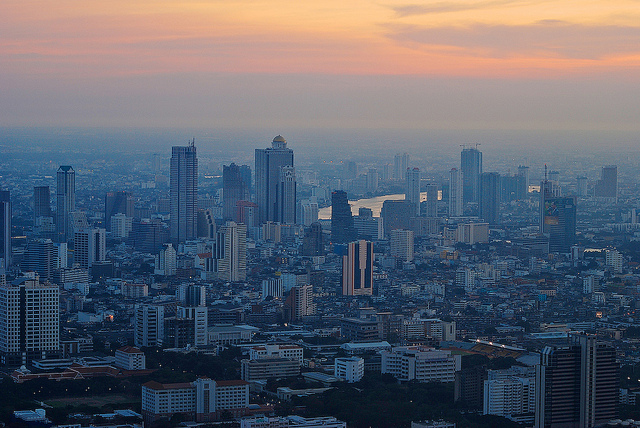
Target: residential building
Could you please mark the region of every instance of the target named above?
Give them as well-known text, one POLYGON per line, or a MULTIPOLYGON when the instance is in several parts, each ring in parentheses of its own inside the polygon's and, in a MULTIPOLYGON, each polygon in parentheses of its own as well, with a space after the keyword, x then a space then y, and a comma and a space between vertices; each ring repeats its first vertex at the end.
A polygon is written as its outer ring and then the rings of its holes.
POLYGON ((448 213, 449 217, 459 217, 463 215, 463 183, 462 172, 456 168, 452 168, 450 172, 449 183, 448 213))
POLYGON ((246 278, 246 225, 229 221, 217 231, 216 248, 216 253, 214 258, 218 260, 218 277, 223 280, 233 282, 244 281, 246 278))
POLYGON ((121 368, 125 370, 146 370, 146 358, 144 353, 138 348, 130 346, 126 346, 121 348, 120 348, 115 351, 115 366, 121 368))
POLYGON ((500 215, 501 179, 500 174, 493 172, 488 172, 480 174, 480 184, 479 217, 491 225, 496 225, 500 223, 500 215))
POLYGON ((93 229, 82 229, 75 232, 74 245, 74 262, 79 264, 80 267, 86 269, 90 269, 94 263, 106 261, 106 233, 105 229, 99 228, 93 229))
POLYGON ((365 368, 364 367, 364 359, 359 357, 343 357, 334 359, 334 376, 349 383, 359 382, 364 375, 365 368))
POLYGON ((404 262, 409 262, 413 261, 414 251, 414 234, 412 230, 395 229, 390 232, 390 246, 391 256, 396 258, 404 262))
POLYGON ((135 305, 134 320, 134 342, 136 347, 143 347, 162 346, 164 335, 164 307, 160 305, 142 304, 135 305))
POLYGON ((406 178, 405 191, 405 200, 406 200, 412 203, 415 209, 415 215, 420 217, 420 200, 421 192, 420 194, 421 177, 420 168, 408 168, 405 173, 406 178))
POLYGON ((305 317, 315 314, 315 306, 313 302, 313 285, 299 285, 291 288, 284 304, 284 310, 285 320, 288 322, 294 322, 302 320, 305 317))
POLYGON ((396 347, 389 351, 382 351, 382 374, 389 373, 401 381, 409 381, 414 380, 422 382, 454 382, 455 378, 455 372, 461 369, 461 359, 460 355, 453 355, 450 351, 436 350, 432 348, 420 347, 396 347))
POLYGON ((352 242, 348 244, 346 252, 342 258, 342 295, 373 295, 373 243, 362 240, 356 242, 352 242))
POLYGON ((428 217, 438 217, 438 185, 434 183, 429 183, 425 185, 426 195, 426 210, 424 214, 428 217))

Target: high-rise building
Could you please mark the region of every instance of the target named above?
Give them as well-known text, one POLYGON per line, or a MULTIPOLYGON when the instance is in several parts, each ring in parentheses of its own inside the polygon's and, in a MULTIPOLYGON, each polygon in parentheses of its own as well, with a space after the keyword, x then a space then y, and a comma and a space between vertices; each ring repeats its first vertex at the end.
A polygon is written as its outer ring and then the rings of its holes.
POLYGON ((347 179, 354 179, 357 177, 358 169, 356 162, 350 161, 349 161, 344 164, 344 178, 347 179))
POLYGON ((205 286, 201 285, 191 284, 181 284, 177 289, 176 294, 177 300, 187 307, 206 306, 206 290, 205 286))
POLYGON ((549 236, 549 252, 569 253, 571 246, 575 243, 576 229, 576 217, 577 213, 576 209, 577 199, 575 196, 571 197, 560 197, 558 187, 551 181, 545 179, 541 182, 540 191, 540 215, 539 228, 541 233, 549 236))
POLYGON ((107 192, 105 196, 105 230, 111 230, 111 217, 120 213, 128 217, 133 218, 134 216, 134 201, 131 193, 126 191, 119 191, 115 192, 107 192))
POLYGON ((324 255, 324 250, 323 233, 321 223, 315 222, 310 225, 306 230, 303 238, 302 253, 305 256, 309 256, 311 257, 324 255))
POLYGON ((354 226, 351 208, 348 202, 347 193, 342 190, 337 190, 332 193, 331 235, 331 239, 333 243, 342 243, 349 242, 356 238, 356 234, 354 226))
POLYGON ((311 199, 307 199, 302 201, 298 204, 297 213, 297 223, 308 227, 310 225, 318 220, 318 213, 319 209, 316 197, 311 197, 311 199))
POLYGON ((394 163, 393 178, 396 180, 404 180, 406 172, 409 167, 410 156, 406 153, 401 154, 399 153, 394 156, 394 163))
POLYGON ((409 262, 413 260, 414 252, 414 234, 412 230, 395 229, 390 232, 390 242, 391 256, 395 257, 399 260, 409 262))
POLYGON ((79 264, 81 268, 90 269, 94 263, 106 261, 106 229, 98 228, 93 229, 83 229, 75 232, 74 243, 74 262, 79 264))
POLYGON ((285 320, 289 322, 293 322, 298 321, 307 316, 314 315, 315 313, 315 307, 313 303, 313 285, 299 285, 291 288, 284 304, 285 320))
POLYGON ((68 242, 73 236, 72 227, 70 223, 70 213, 75 212, 75 172, 71 166, 65 165, 59 167, 57 174, 57 185, 56 192, 57 200, 56 223, 57 242, 68 242))
POLYGON ((462 174, 460 170, 454 168, 450 170, 449 191, 449 202, 448 211, 449 217, 459 217, 463 215, 463 185, 462 174))
POLYGON ((218 277, 223 280, 233 282, 244 281, 246 277, 246 225, 236 223, 231 221, 222 226, 217 234, 216 245, 216 252, 215 257, 218 261, 218 277))
MULTIPOLYGON (((249 167, 244 164, 245 169, 241 171, 241 167, 232 162, 229 166, 225 165, 223 167, 223 220, 235 220, 236 216, 237 202, 245 200, 249 200, 249 188, 250 184, 245 181, 247 178, 246 173, 242 173, 249 167)), ((249 168, 249 180, 251 173, 249 168)))
POLYGON ((9 284, 0 284, 0 363, 11 366, 27 365, 31 360, 57 357, 60 349, 59 336, 59 289, 57 285, 45 284, 40 283, 36 274, 32 276, 20 278, 9 284))
POLYGON ((195 238, 197 234, 197 213, 198 191, 198 163, 196 153, 196 148, 192 140, 188 146, 176 146, 172 147, 172 155, 170 163, 170 233, 171 241, 174 245, 195 238))
POLYGON ((405 199, 413 204, 415 208, 415 215, 420 216, 420 190, 421 173, 419 168, 410 168, 405 172, 406 176, 405 195, 405 199))
POLYGON ((164 306, 147 304, 138 304, 135 306, 134 323, 134 342, 136 347, 143 347, 162 346, 164 335, 164 306))
POLYGON ((55 248, 51 239, 38 238, 28 241, 25 256, 22 262, 22 271, 33 271, 37 273, 40 279, 48 281, 52 280, 53 276, 53 272, 56 268, 57 249, 55 248))
POLYGON ((3 189, 0 193, 0 269, 6 268, 12 264, 12 247, 11 242, 12 220, 12 211, 10 197, 10 192, 3 189))
POLYGON ((583 196, 581 197, 587 196, 588 182, 588 181, 587 177, 583 176, 579 176, 575 179, 577 180, 576 188, 576 192, 577 196, 583 196))
POLYGON ((366 173, 367 187, 367 191, 370 192, 374 192, 378 189, 379 185, 379 175, 378 171, 374 168, 369 168, 367 174, 366 173))
POLYGON ((437 217, 438 192, 438 188, 437 184, 433 183, 428 183, 425 188, 427 200, 426 201, 426 208, 425 215, 428 217, 437 217))
POLYGON ((484 219, 485 222, 494 225, 500 223, 500 211, 501 181, 500 173, 492 172, 482 173, 480 177, 480 190, 479 217, 484 219))
POLYGON ((348 243, 346 254, 343 255, 342 262, 342 294, 351 296, 358 295, 373 295, 373 243, 367 241, 361 240, 359 241, 348 243))
POLYGON ((282 224, 296 224, 296 210, 297 206, 296 201, 296 177, 295 168, 292 166, 284 166, 280 168, 280 177, 276 194, 277 205, 276 220, 282 224))
POLYGON ((594 196, 606 198, 617 199, 618 188, 617 169, 617 165, 610 165, 602 167, 600 180, 598 180, 594 188, 594 196))
POLYGON ((580 334, 571 334, 567 345, 548 346, 542 351, 541 362, 536 371, 536 397, 535 428, 553 428, 568 427, 591 428, 617 418, 618 413, 619 375, 619 365, 616 360, 616 348, 608 344, 597 341, 595 336, 580 334))
POLYGON ((49 186, 34 186, 34 219, 42 217, 52 217, 51 205, 50 198, 50 190, 49 186))
POLYGON ((124 238, 128 238, 133 226, 133 218, 126 215, 122 213, 117 213, 111 217, 110 222, 110 231, 113 238, 123 239, 124 238))
POLYGON ((518 166, 518 176, 524 177, 525 195, 528 194, 529 190, 530 181, 529 174, 529 168, 530 167, 522 165, 518 166))
POLYGON ((470 202, 479 202, 480 186, 480 176, 482 173, 482 153, 477 148, 467 147, 464 147, 461 153, 461 168, 463 183, 463 200, 465 203, 470 202))
POLYGON ((294 159, 293 150, 287 148, 287 142, 282 136, 278 135, 273 140, 271 148, 261 149, 255 149, 255 170, 256 202, 258 206, 259 223, 261 224, 267 221, 279 221, 278 214, 278 209, 279 203, 277 199, 278 187, 281 181, 281 168, 287 166, 294 167, 294 159))
POLYGON ((393 229, 411 229, 411 218, 415 216, 416 211, 415 206, 412 202, 405 200, 384 200, 381 212, 381 216, 383 220, 384 235, 388 236, 393 229))
POLYGON ((156 257, 156 265, 154 271, 155 274, 159 275, 168 276, 172 276, 176 274, 177 268, 177 256, 176 251, 171 243, 165 243, 159 253, 156 257))

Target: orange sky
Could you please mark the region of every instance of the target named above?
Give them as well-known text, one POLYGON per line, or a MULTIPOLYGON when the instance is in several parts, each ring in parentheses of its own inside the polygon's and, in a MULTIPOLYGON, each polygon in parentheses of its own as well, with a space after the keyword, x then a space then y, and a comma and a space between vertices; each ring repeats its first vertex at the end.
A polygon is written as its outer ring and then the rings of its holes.
POLYGON ((577 1, 569 0, 480 0, 458 1, 363 0, 283 1, 271 0, 173 1, 89 0, 29 1, 3 0, 0 10, 2 17, 0 56, 3 66, 20 73, 96 73, 108 75, 191 71, 252 73, 392 74, 454 75, 489 77, 541 77, 577 73, 603 73, 638 69, 640 65, 640 2, 633 0, 577 1))

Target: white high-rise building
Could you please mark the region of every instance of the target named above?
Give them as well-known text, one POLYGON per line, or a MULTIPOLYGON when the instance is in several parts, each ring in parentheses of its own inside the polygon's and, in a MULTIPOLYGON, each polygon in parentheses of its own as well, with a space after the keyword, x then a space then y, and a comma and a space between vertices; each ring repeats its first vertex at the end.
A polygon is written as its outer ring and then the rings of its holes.
POLYGON ((96 262, 101 262, 106 260, 106 233, 105 229, 99 228, 93 229, 84 229, 76 231, 74 236, 74 262, 79 264, 81 268, 89 269, 96 262))
POLYGON ((605 261, 606 265, 612 268, 615 273, 622 273, 624 257, 621 253, 616 250, 606 250, 605 255, 605 261))
POLYGON ((223 280, 232 282, 243 281, 246 279, 246 225, 233 222, 228 222, 221 227, 217 235, 216 250, 216 259, 218 259, 218 277, 223 280))
POLYGON ((535 367, 524 367, 515 366, 504 370, 490 370, 488 373, 488 380, 484 381, 484 389, 483 414, 488 414, 502 416, 515 421, 530 424, 534 422, 535 403, 536 391, 536 371, 535 367))
POLYGON ((111 217, 111 221, 110 230, 114 238, 127 238, 132 229, 132 217, 128 217, 123 213, 117 213, 111 217))
POLYGON ((309 199, 301 201, 298 208, 297 213, 298 218, 297 223, 309 227, 313 223, 318 221, 318 214, 319 210, 316 196, 309 199))
POLYGON ((164 244, 158 256, 156 256, 156 266, 153 272, 158 275, 171 276, 176 275, 177 263, 177 256, 176 251, 171 243, 167 243, 169 244, 164 244))
POLYGON ((420 195, 421 197, 420 189, 421 173, 419 168, 410 168, 406 170, 405 200, 406 200, 414 204, 416 217, 420 215, 420 195))
POLYGON ((177 306, 176 317, 183 319, 193 320, 194 326, 194 346, 206 346, 208 343, 208 311, 206 306, 187 307, 177 306))
POLYGON ((414 256, 414 234, 412 230, 395 229, 390 232, 390 240, 391 256, 396 257, 403 261, 412 261, 414 256))
POLYGON ((40 283, 37 275, 33 274, 29 277, 20 278, 9 284, 0 284, 0 363, 12 366, 18 366, 25 365, 33 359, 41 359, 57 356, 60 348, 59 339, 59 286, 40 283))
POLYGON ((449 191, 449 217, 458 217, 463 215, 463 185, 462 174, 460 170, 454 168, 450 170, 449 191))
POLYGON ((140 347, 162 346, 162 342, 164 337, 164 307, 159 305, 143 304, 138 304, 135 306, 134 323, 134 338, 135 346, 140 347))

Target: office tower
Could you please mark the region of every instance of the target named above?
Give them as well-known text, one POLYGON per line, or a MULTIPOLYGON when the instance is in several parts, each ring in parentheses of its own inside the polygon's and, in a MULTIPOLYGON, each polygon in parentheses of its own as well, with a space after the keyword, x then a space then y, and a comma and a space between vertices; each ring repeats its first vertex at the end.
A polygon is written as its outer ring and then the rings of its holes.
MULTIPOLYGON (((200 306, 188 307, 178 306, 176 312, 175 320, 179 320, 177 324, 187 325, 187 334, 183 335, 182 340, 179 339, 177 345, 183 347, 190 345, 193 346, 206 346, 208 343, 208 334, 207 330, 208 324, 208 309, 204 306, 200 306)), ((174 336, 180 336, 179 333, 174 336)), ((165 333, 167 333, 166 328, 165 326, 165 333)))
POLYGON ((239 168, 240 175, 243 182, 247 187, 247 198, 250 198, 252 190, 252 173, 251 169, 249 165, 240 165, 239 168))
POLYGON ((346 254, 343 255, 342 262, 342 294, 351 296, 364 295, 373 295, 373 243, 363 240, 348 243, 346 254))
POLYGON ((397 180, 404 180, 406 172, 409 167, 409 163, 410 159, 409 155, 406 153, 401 154, 399 153, 394 156, 394 169, 393 178, 397 180))
POLYGON ((415 208, 415 215, 420 217, 420 184, 421 176, 419 168, 408 168, 405 174, 406 175, 405 194, 405 199, 413 204, 415 208))
POLYGON ((214 215, 211 209, 199 209, 197 212, 197 234, 198 238, 202 238, 211 239, 215 238, 216 229, 216 225, 214 215))
POLYGON ((248 201, 238 201, 236 208, 236 217, 235 219, 236 223, 240 223, 244 224, 248 227, 256 227, 259 225, 258 220, 258 206, 256 203, 248 201))
POLYGON ((545 234, 549 236, 549 252, 569 253, 571 246, 575 243, 576 229, 576 208, 577 200, 575 196, 571 197, 559 197, 559 188, 555 186, 553 182, 546 179, 541 182, 540 191, 540 210, 539 225, 540 233, 545 234))
POLYGON ((51 207, 50 202, 50 190, 49 186, 34 186, 34 219, 37 219, 41 217, 52 217, 51 207))
POLYGON ((319 213, 318 205, 316 197, 311 197, 311 199, 307 199, 302 201, 298 204, 297 215, 298 216, 297 223, 308 227, 310 225, 318 220, 318 211, 319 213))
POLYGON ((414 204, 412 202, 405 200, 385 200, 381 210, 381 216, 383 220, 384 235, 389 236, 390 232, 395 229, 411 229, 411 218, 415 216, 416 209, 414 204))
POLYGON ((126 191, 118 191, 114 192, 107 192, 105 196, 105 230, 111 230, 111 217, 117 214, 123 214, 128 217, 133 218, 134 216, 134 201, 131 193, 126 191))
POLYGON ((617 166, 613 165, 610 165, 602 167, 600 180, 598 180, 594 188, 594 196, 606 198, 617 199, 618 188, 617 171, 617 166))
POLYGON ((489 172, 487 173, 482 173, 480 177, 480 193, 479 216, 481 218, 486 222, 493 225, 500 223, 500 209, 501 179, 500 174, 493 172, 489 172))
POLYGON ((53 276, 53 272, 57 267, 57 251, 51 239, 36 238, 32 240, 28 241, 25 256, 22 262, 22 271, 32 271, 36 272, 41 280, 46 281, 52 280, 53 276))
POLYGON ((523 177, 524 181, 525 192, 525 196, 529 191, 530 180, 529 175, 529 168, 530 167, 522 165, 518 166, 518 171, 517 175, 523 177))
POLYGON ((122 213, 117 213, 111 217, 110 227, 111 237, 120 239, 127 238, 132 230, 133 218, 126 215, 122 213))
POLYGON ((502 175, 500 178, 500 194, 501 202, 507 202, 517 200, 521 200, 526 199, 527 195, 525 183, 525 177, 518 175, 502 175))
POLYGON ((74 241, 74 262, 79 264, 81 268, 90 269, 94 263, 106 261, 106 233, 105 229, 99 228, 94 229, 83 229, 75 232, 74 241))
POLYGON ((583 334, 570 334, 568 345, 547 346, 543 351, 541 357, 541 364, 537 366, 536 377, 537 390, 536 399, 535 426, 539 428, 553 428, 568 427, 591 428, 617 418, 619 374, 619 366, 616 360, 616 348, 608 344, 596 341, 596 337, 583 334))
POLYGON ((438 192, 438 188, 437 184, 433 183, 428 183, 426 186, 426 198, 427 196, 426 204, 426 208, 425 215, 428 217, 437 217, 438 192))
POLYGON ((317 222, 311 224, 309 228, 306 229, 303 239, 302 251, 302 255, 311 257, 324 255, 323 233, 321 224, 317 222))
POLYGON ((449 217, 459 217, 463 215, 463 183, 461 171, 453 167, 450 172, 449 189, 449 196, 448 213, 449 217))
POLYGON ((287 148, 287 142, 282 136, 278 135, 273 140, 271 148, 261 149, 255 149, 255 172, 256 202, 258 206, 259 223, 261 224, 267 221, 279 221, 277 214, 278 203, 277 198, 278 186, 281 180, 281 168, 285 166, 294 166, 294 159, 293 150, 287 148))
POLYGON ((588 181, 587 177, 581 176, 576 177, 577 182, 576 187, 576 192, 577 196, 581 196, 582 197, 587 196, 588 181))
POLYGON ((333 243, 343 243, 352 241, 356 236, 351 209, 351 207, 348 202, 347 193, 342 190, 337 190, 332 193, 331 235, 331 239, 333 243))
POLYGON ((169 232, 160 219, 155 218, 151 220, 144 220, 133 222, 132 229, 129 240, 135 250, 147 253, 156 254, 169 239, 169 232))
POLYGON ((302 320, 305 316, 315 315, 315 308, 313 302, 313 285, 299 285, 291 288, 284 304, 284 310, 285 320, 288 322, 294 322, 302 320))
POLYGON ((71 166, 65 165, 59 167, 57 174, 57 186, 56 190, 57 200, 56 223, 56 231, 59 242, 67 242, 73 237, 69 214, 75 211, 75 172, 71 166))
POLYGON ((134 315, 134 342, 136 347, 150 347, 154 346, 161 347, 164 339, 164 307, 159 305, 143 304, 136 304, 134 315))
POLYGON ((463 199, 464 203, 471 202, 479 202, 480 184, 480 176, 482 173, 482 153, 476 148, 468 148, 464 147, 461 153, 461 170, 463 182, 463 199))
POLYGON ((9 267, 12 263, 12 247, 11 242, 12 220, 12 209, 10 199, 10 192, 3 189, 0 193, 0 269, 9 267))
POLYGON ((366 173, 367 185, 367 191, 370 192, 374 192, 378 189, 379 185, 379 174, 375 168, 369 168, 367 174, 366 173))
POLYGON ((177 300, 187 307, 206 306, 206 290, 205 286, 201 285, 189 284, 182 284, 177 287, 176 296, 177 300))
POLYGON ((177 256, 176 251, 171 243, 165 243, 159 253, 156 257, 156 263, 154 271, 155 275, 171 276, 175 275, 177 270, 177 256))
POLYGON ((349 161, 344 164, 344 178, 347 179, 356 179, 358 170, 356 162, 350 161, 349 161))
POLYGON ((31 360, 58 357, 60 347, 59 340, 59 289, 57 285, 39 283, 39 278, 35 275, 31 277, 23 277, 9 284, 0 284, 0 363, 11 366, 27 365, 31 360))
POLYGON ((391 256, 395 257, 399 260, 409 262, 413 260, 414 250, 414 234, 412 230, 395 229, 390 232, 390 244, 391 256))
POLYGON ((280 176, 276 194, 277 207, 276 208, 276 220, 282 224, 296 224, 296 179, 295 168, 292 166, 284 166, 280 168, 280 176))
MULTIPOLYGON (((232 162, 229 166, 223 165, 223 220, 234 220, 236 215, 236 208, 237 202, 244 200, 249 200, 249 183, 244 181, 247 179, 246 174, 241 171, 241 167, 232 162)), ((249 167, 245 165, 245 171, 249 167)), ((249 178, 251 173, 249 168, 249 178)))
POLYGON ((283 298, 283 282, 281 277, 277 277, 275 278, 270 278, 262 280, 262 290, 261 295, 263 301, 269 297, 276 298, 283 298))
POLYGON ((218 260, 218 277, 225 281, 233 282, 244 281, 246 277, 246 225, 236 223, 231 221, 222 226, 217 234, 216 247, 216 253, 214 257, 218 260))
POLYGON ((197 233, 198 165, 194 141, 191 141, 188 146, 176 146, 172 147, 172 156, 170 162, 170 233, 171 241, 174 245, 195 238, 197 233))

